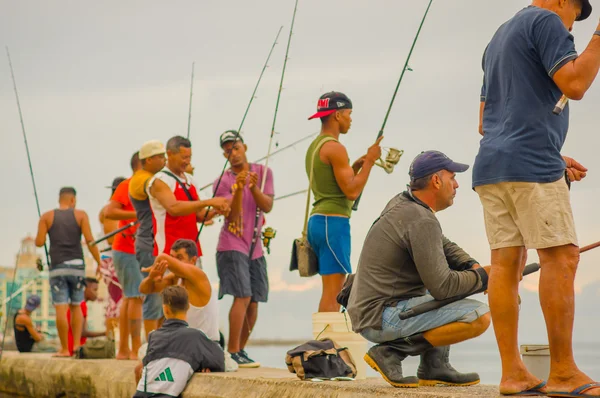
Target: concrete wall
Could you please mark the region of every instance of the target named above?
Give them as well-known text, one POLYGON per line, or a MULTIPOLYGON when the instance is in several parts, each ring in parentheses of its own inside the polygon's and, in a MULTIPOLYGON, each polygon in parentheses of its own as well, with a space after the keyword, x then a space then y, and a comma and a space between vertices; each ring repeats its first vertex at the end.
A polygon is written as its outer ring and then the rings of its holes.
MULTIPOLYGON (((259 368, 242 370, 232 373, 195 374, 183 394, 183 398, 215 398, 230 397, 257 398, 261 397, 286 398, 323 397, 336 398, 407 397, 421 398, 430 397, 498 397, 497 386, 478 386, 463 388, 441 387, 437 388, 397 389, 393 388, 379 378, 348 382, 320 382, 301 381, 295 376, 282 369, 259 368)), ((136 392, 133 372, 136 362, 132 361, 102 360, 82 360, 51 358, 49 354, 21 354, 14 352, 5 352, 0 363, 0 397, 3 393, 33 397, 95 397, 110 398, 130 397, 136 392)))

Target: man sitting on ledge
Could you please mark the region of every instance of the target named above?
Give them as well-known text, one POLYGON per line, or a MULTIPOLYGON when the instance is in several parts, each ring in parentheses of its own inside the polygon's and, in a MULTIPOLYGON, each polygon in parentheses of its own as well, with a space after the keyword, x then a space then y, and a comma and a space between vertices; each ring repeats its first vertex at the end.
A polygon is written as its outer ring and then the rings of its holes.
POLYGON ((365 240, 350 293, 347 309, 355 332, 378 344, 371 348, 365 356, 365 361, 394 387, 416 387, 420 384, 432 386, 439 384, 466 386, 479 383, 479 376, 475 373, 461 374, 449 364, 449 345, 480 336, 490 325, 489 307, 473 299, 464 299, 435 310, 403 320, 398 317, 400 313, 425 302, 444 299, 476 291, 487 286, 489 266, 483 268, 463 250, 444 236, 435 213, 451 206, 459 185, 455 178, 456 173, 466 171, 470 166, 454 162, 441 152, 427 151, 417 156, 411 164, 409 174, 411 178, 409 189, 393 198, 372 226, 365 240), (403 377, 401 363, 409 355, 422 356, 416 377, 403 377))
POLYGON ((189 327, 186 321, 186 315, 189 308, 189 300, 187 291, 182 286, 168 286, 161 293, 163 304, 163 312, 166 319, 160 328, 150 333, 148 339, 148 347, 146 355, 143 360, 135 369, 137 388, 134 398, 165 397, 177 397, 182 393, 194 372, 225 372, 223 352, 217 343, 213 342, 200 330, 189 327))

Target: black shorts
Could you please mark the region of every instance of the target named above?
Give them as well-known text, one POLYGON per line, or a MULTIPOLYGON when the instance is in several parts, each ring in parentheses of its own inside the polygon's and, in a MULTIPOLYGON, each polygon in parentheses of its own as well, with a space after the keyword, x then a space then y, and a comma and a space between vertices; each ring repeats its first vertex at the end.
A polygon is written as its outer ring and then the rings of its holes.
POLYGON ((250 260, 246 254, 236 251, 225 251, 216 253, 216 259, 218 275, 220 280, 219 289, 219 299, 228 294, 238 298, 251 297, 251 302, 267 302, 268 298, 269 285, 267 271, 267 265, 264 256, 254 260, 250 260))

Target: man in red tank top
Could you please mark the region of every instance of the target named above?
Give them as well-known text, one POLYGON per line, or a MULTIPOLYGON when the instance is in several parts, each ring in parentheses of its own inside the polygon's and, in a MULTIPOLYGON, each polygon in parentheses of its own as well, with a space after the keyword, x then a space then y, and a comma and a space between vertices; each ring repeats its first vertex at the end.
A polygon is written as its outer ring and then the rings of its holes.
POLYGON ((191 161, 191 144, 189 140, 180 136, 175 136, 167 141, 167 164, 165 168, 151 179, 148 184, 148 191, 153 214, 156 222, 155 235, 155 240, 159 253, 169 254, 172 244, 179 239, 189 239, 195 241, 197 246, 200 257, 202 253, 200 244, 197 239, 198 231, 197 223, 203 221, 206 214, 206 208, 210 206, 214 209, 209 211, 206 219, 210 220, 217 214, 227 214, 229 210, 228 199, 216 197, 208 200, 199 200, 195 182, 190 174, 185 172, 191 161))

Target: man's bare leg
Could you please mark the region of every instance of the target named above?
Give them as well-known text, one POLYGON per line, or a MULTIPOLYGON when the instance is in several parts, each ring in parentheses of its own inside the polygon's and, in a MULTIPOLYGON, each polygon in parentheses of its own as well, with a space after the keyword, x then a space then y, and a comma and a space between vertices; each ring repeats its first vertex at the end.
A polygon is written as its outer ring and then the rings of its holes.
POLYGON ((240 348, 245 349, 247 343, 250 335, 256 323, 258 311, 258 302, 251 302, 248 307, 246 313, 246 317, 243 326, 241 334, 240 343, 240 348))
POLYGON ((116 359, 121 360, 128 359, 131 352, 129 345, 129 339, 130 337, 128 319, 128 310, 129 298, 123 297, 120 307, 119 322, 119 347, 118 351, 116 355, 116 359))
MULTIPOLYGON (((550 375, 548 381, 547 391, 554 391, 569 392, 582 385, 595 382, 592 379, 578 369, 575 363, 572 348, 572 333, 574 321, 574 280, 579 258, 579 248, 573 245, 566 245, 557 247, 538 250, 541 268, 540 285, 540 300, 546 323, 550 348, 551 360, 550 375)), ((600 396, 600 388, 595 388, 586 392, 587 395, 600 396)))
POLYGON ((518 345, 518 285, 521 279, 522 261, 526 258, 523 252, 527 250, 523 247, 509 247, 492 250, 492 266, 488 286, 489 305, 497 342, 502 362, 502 376, 500 387, 500 393, 514 393, 526 390, 538 385, 541 381, 527 370, 521 358, 518 345))
POLYGON ((337 300, 337 296, 341 290, 346 279, 346 274, 334 274, 330 275, 322 275, 322 294, 319 306, 318 312, 339 312, 340 306, 337 300))
POLYGON ((487 313, 470 323, 456 322, 439 327, 425 332, 423 335, 428 342, 435 347, 450 345, 458 343, 477 337, 485 332, 489 328, 491 317, 489 313, 487 313))
POLYGON ((53 356, 63 356, 68 357, 70 356, 68 348, 68 332, 69 326, 67 318, 67 311, 70 305, 66 304, 55 304, 56 320, 56 325, 61 345, 61 349, 53 356))
POLYGON ((141 345, 142 310, 142 298, 136 297, 128 299, 129 302, 128 307, 128 325, 129 333, 131 337, 131 351, 128 359, 136 360, 138 357, 138 352, 141 345))
MULTIPOLYGON (((148 337, 150 333, 158 328, 159 319, 144 319, 143 321, 144 329, 146 336, 146 341, 148 341, 148 337)), ((135 326, 134 324, 133 326, 130 318, 130 330, 134 330, 132 329, 136 327, 135 326)))
POLYGON ((229 315, 229 328, 228 351, 230 353, 238 353, 241 349, 240 345, 241 341, 242 330, 244 326, 247 311, 251 298, 247 297, 241 298, 235 296, 229 315))
POLYGON ((80 303, 74 305, 70 305, 71 315, 71 327, 73 338, 73 352, 75 353, 80 348, 80 344, 81 336, 83 328, 83 316, 80 303))

